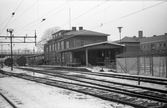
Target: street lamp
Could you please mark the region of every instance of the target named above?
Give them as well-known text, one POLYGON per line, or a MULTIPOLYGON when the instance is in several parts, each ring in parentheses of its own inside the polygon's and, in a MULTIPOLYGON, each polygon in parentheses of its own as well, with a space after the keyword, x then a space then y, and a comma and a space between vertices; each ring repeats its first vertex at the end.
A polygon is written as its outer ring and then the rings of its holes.
POLYGON ((121 43, 121 29, 124 27, 118 27, 120 35, 120 45, 121 43))

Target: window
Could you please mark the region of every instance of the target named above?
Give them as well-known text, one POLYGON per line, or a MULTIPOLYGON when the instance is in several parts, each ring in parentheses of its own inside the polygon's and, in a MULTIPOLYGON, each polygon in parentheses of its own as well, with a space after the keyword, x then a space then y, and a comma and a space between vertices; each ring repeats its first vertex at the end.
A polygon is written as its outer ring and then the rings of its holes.
POLYGON ((157 47, 158 49, 159 45, 157 42, 157 47))
POLYGON ((51 52, 51 45, 49 45, 49 52, 51 52))
POLYGON ((52 44, 52 51, 54 51, 55 47, 54 49, 54 44, 52 44))
POLYGON ((85 41, 82 40, 80 44, 81 46, 85 45, 85 41))
POLYGON ((166 43, 164 43, 164 47, 166 47, 166 43))
POLYGON ((151 44, 151 49, 155 49, 155 48, 154 44, 151 44))
POLYGON ((61 36, 61 32, 60 31, 59 36, 61 36))
POLYGON ((161 47, 161 43, 160 42, 159 47, 161 47))
POLYGON ((46 47, 46 52, 48 52, 48 47, 46 47))
POLYGON ((69 41, 67 41, 66 44, 66 48, 69 48, 69 41))
POLYGON ((59 41, 57 45, 59 46, 57 46, 59 51, 60 49, 60 43, 59 41))
POLYGON ((62 62, 66 61, 63 59, 65 59, 64 55, 65 56, 63 52, 62 55, 62 62))
POLYGON ((146 46, 149 48, 149 45, 146 46))
POLYGON ((55 52, 57 50, 57 46, 55 42, 55 52))
POLYGON ((98 43, 103 41, 101 41, 101 40, 97 40, 98 43))
POLYGON ((64 47, 64 41, 61 41, 61 48, 63 51, 64 47))

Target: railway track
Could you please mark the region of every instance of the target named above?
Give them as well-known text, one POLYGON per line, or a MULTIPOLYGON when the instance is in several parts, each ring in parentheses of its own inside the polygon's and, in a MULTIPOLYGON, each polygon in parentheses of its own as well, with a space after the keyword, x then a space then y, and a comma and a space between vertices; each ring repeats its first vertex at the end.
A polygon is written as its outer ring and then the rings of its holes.
MULTIPOLYGON (((99 73, 95 72, 97 73, 93 72, 79 71, 79 73, 83 74, 87 75, 98 76, 108 77, 111 78, 111 77, 114 78, 124 79, 137 81, 140 86, 140 82, 144 82, 156 84, 167 85, 167 79, 163 78, 156 78, 143 76, 131 75, 120 74, 114 73, 116 74, 110 73, 99 73)), ((40 68, 43 67, 41 68, 46 68, 50 70, 55 70, 58 68, 54 67, 45 67, 39 66, 40 68)), ((71 71, 74 73, 78 73, 77 71, 71 71)))
MULTIPOLYGON (((78 80, 82 78, 80 77, 74 77, 62 75, 55 75, 49 71, 47 71, 47 75, 64 78, 71 80, 77 81, 83 83, 70 82, 57 80, 53 79, 43 78, 38 77, 30 76, 23 74, 16 74, 12 73, 4 72, 3 73, 17 77, 22 78, 29 80, 34 81, 45 84, 63 88, 79 92, 87 94, 101 98, 107 100, 118 102, 120 103, 129 105, 140 108, 148 108, 154 106, 159 106, 157 107, 162 108, 164 107, 162 106, 167 104, 167 98, 166 94, 165 97, 162 97, 162 93, 161 92, 161 97, 153 95, 147 94, 143 94, 139 92, 130 91, 123 88, 122 89, 115 86, 116 87, 114 87, 104 84, 103 85, 96 82, 97 83, 92 82, 92 79, 90 82, 87 78, 85 81, 83 77, 82 80, 78 80)), ((29 69, 25 69, 34 72, 45 74, 46 74, 46 70, 45 69, 45 73, 43 73, 40 69, 40 73, 38 70, 29 69)))
MULTIPOLYGON (((69 74, 66 72, 53 72, 53 70, 37 70, 25 68, 19 68, 22 69, 29 71, 37 71, 35 72, 49 75, 52 75, 56 77, 61 77, 72 80, 83 82, 86 82, 82 79, 91 80, 91 81, 87 83, 89 83, 97 81, 102 83, 102 84, 106 83, 120 85, 120 86, 124 86, 124 87, 126 86, 139 88, 144 89, 155 91, 165 93, 167 92, 166 90, 163 90, 151 88, 141 86, 128 84, 124 83, 115 82, 106 80, 93 77, 85 76, 85 73, 84 75, 79 73, 75 74, 69 74)), ((115 85, 110 85, 113 86, 115 85)), ((108 86, 110 86, 109 84, 108 86)))
POLYGON ((6 96, 1 93, 0 94, 0 107, 7 108, 17 108, 6 96))

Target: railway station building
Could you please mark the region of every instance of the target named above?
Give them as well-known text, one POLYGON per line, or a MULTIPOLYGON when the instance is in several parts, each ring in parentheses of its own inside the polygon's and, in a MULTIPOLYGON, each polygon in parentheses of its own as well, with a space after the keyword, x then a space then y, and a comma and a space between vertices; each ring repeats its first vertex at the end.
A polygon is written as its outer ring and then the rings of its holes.
POLYGON ((109 42, 107 40, 107 36, 109 36, 109 34, 102 33, 88 30, 83 29, 83 27, 79 27, 78 31, 76 27, 72 27, 72 30, 61 30, 53 34, 52 35, 53 38, 47 42, 44 46, 44 52, 45 64, 53 65, 70 66, 86 66, 99 65, 103 65, 106 63, 115 63, 116 57, 116 55, 121 53, 124 51, 124 47, 126 46, 120 44, 109 42))

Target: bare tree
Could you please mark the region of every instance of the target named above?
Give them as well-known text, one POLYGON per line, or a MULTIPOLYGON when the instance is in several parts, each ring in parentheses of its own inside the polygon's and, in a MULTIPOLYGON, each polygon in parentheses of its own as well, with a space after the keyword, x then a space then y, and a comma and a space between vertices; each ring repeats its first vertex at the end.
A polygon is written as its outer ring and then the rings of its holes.
POLYGON ((46 30, 45 31, 40 40, 37 44, 37 51, 39 52, 43 52, 44 48, 44 44, 49 40, 52 38, 52 34, 60 30, 60 27, 52 27, 54 28, 49 28, 46 30))

